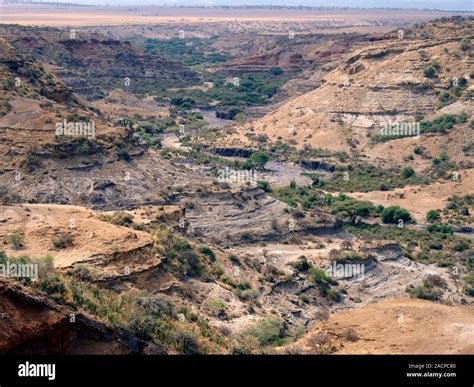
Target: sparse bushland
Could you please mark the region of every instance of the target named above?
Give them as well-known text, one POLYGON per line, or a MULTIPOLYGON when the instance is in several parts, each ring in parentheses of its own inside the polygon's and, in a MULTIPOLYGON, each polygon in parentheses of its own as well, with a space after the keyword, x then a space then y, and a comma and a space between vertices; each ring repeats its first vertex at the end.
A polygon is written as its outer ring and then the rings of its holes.
POLYGON ((67 272, 59 271, 54 268, 53 258, 49 256, 39 259, 32 259, 27 256, 21 256, 17 258, 8 258, 4 252, 0 251, 0 264, 5 264, 8 260, 12 263, 38 263, 38 278, 35 282, 28 278, 20 278, 20 282, 50 296, 58 302, 67 306, 78 312, 85 312, 115 327, 127 328, 145 340, 153 340, 164 346, 167 350, 185 354, 225 352, 229 352, 232 348, 232 342, 217 330, 209 325, 203 318, 182 308, 177 311, 171 303, 143 291, 136 291, 117 293, 103 288, 91 283, 91 269, 85 265, 72 269, 67 272), (178 313, 184 314, 185 320, 179 319, 178 313))
POLYGON ((448 173, 449 171, 453 172, 457 172, 460 167, 456 163, 451 161, 446 153, 442 152, 439 156, 432 159, 432 169, 434 173, 437 178, 453 179, 453 174, 448 173))
POLYGON ((217 109, 221 112, 231 108, 240 110, 244 107, 271 103, 273 97, 277 94, 281 87, 292 75, 287 73, 269 70, 265 72, 248 72, 239 74, 238 80, 229 83, 223 75, 212 73, 202 72, 201 77, 202 81, 212 85, 208 88, 199 88, 183 87, 176 89, 157 89, 156 96, 157 101, 169 99, 172 105, 187 110, 194 108, 209 109, 217 109))
POLYGON ((394 171, 390 171, 379 169, 373 165, 360 163, 344 167, 338 167, 333 177, 327 180, 320 180, 316 185, 316 187, 332 192, 367 192, 380 190, 383 184, 384 190, 391 190, 397 188, 402 188, 408 185, 423 185, 431 183, 431 179, 426 176, 418 176, 412 172, 408 177, 406 173, 397 173, 394 171))
POLYGON ((451 225, 461 226, 467 224, 474 223, 474 194, 469 194, 464 196, 454 195, 448 198, 448 202, 445 207, 441 212, 443 221, 451 225))
POLYGON ((460 269, 460 273, 466 275, 474 272, 474 257, 472 256, 473 242, 468 239, 459 237, 450 232, 443 232, 442 227, 435 225, 430 231, 426 230, 419 230, 407 227, 400 228, 395 226, 388 226, 361 224, 353 225, 348 223, 344 225, 344 228, 353 235, 364 241, 371 242, 379 240, 389 240, 394 241, 401 246, 403 254, 410 259, 425 264, 434 264, 440 267, 446 267, 452 269, 456 266, 460 269))
POLYGON ((466 113, 463 113, 458 115, 452 114, 448 114, 438 117, 432 121, 426 120, 421 121, 420 126, 420 130, 422 134, 427 133, 447 133, 451 129, 457 124, 467 122, 468 116, 466 113))
POLYGON ((429 275, 424 278, 422 286, 415 286, 411 285, 407 287, 406 292, 414 298, 425 299, 425 300, 434 301, 440 300, 442 296, 447 285, 445 280, 441 277, 437 275, 429 275))
POLYGON ((465 294, 470 295, 468 296, 474 297, 474 273, 472 273, 464 277, 464 281, 466 285, 465 289, 464 290, 465 294))
POLYGON ((147 51, 173 61, 178 61, 187 66, 213 66, 231 60, 232 56, 212 50, 210 45, 216 40, 216 36, 208 39, 203 39, 195 37, 189 37, 185 39, 174 38, 170 39, 138 38, 131 39, 132 42, 143 48, 147 51))
POLYGON ((184 279, 187 277, 194 277, 203 279, 209 282, 214 274, 210 263, 213 260, 206 254, 199 254, 188 241, 182 238, 177 237, 171 236, 161 238, 160 242, 160 246, 165 248, 164 254, 165 258, 164 265, 167 269, 179 278, 184 279))
POLYGON ((64 158, 69 157, 72 155, 90 155, 98 153, 105 150, 103 146, 95 139, 91 139, 84 137, 78 137, 72 138, 64 136, 57 136, 57 143, 53 147, 53 153, 54 157, 59 158, 64 158))
POLYGON ((341 301, 341 290, 337 288, 338 282, 333 279, 328 275, 324 269, 320 268, 316 268, 309 262, 305 256, 300 256, 297 261, 290 263, 293 268, 299 272, 305 275, 307 279, 316 284, 319 290, 321 296, 325 298, 330 301, 337 302, 341 301))
POLYGON ((315 208, 325 210, 334 215, 339 215, 355 223, 364 218, 376 217, 380 216, 385 222, 393 222, 393 218, 397 216, 396 223, 400 220, 407 221, 412 220, 411 216, 402 209, 385 209, 381 206, 374 206, 370 201, 362 201, 354 199, 344 194, 339 194, 338 196, 334 196, 318 189, 306 186, 305 187, 290 184, 290 186, 284 187, 279 187, 272 190, 272 196, 294 207, 300 206, 304 209, 310 209, 315 208))
POLYGON ((193 320, 186 318, 186 322, 180 322, 177 313, 172 304, 155 296, 142 292, 118 294, 76 279, 62 276, 58 279, 63 282, 64 290, 62 297, 64 303, 79 311, 83 310, 117 327, 123 327, 129 329, 146 340, 153 340, 163 345, 169 350, 185 354, 204 353, 224 350, 220 345, 226 342, 225 338, 221 336, 219 332, 210 327, 196 315, 192 315, 193 320))

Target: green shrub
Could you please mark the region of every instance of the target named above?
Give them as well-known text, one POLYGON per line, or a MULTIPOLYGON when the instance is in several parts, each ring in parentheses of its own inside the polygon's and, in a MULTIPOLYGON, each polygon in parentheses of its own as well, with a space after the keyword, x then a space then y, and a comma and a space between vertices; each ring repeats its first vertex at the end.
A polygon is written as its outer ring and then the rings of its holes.
POLYGON ((414 298, 422 299, 431 301, 435 301, 440 299, 443 293, 439 290, 423 287, 425 286, 420 286, 416 287, 411 287, 407 288, 407 293, 408 293, 414 298))
POLYGON ((277 345, 282 343, 283 335, 283 325, 282 320, 276 317, 269 317, 269 318, 262 320, 254 327, 248 331, 249 335, 257 339, 260 345, 263 346, 277 345))
POLYGON ((25 239, 24 235, 17 233, 13 233, 7 236, 7 241, 12 247, 16 249, 20 249, 24 247, 25 243, 25 239))
POLYGON ((437 60, 434 59, 431 64, 432 66, 435 70, 439 70, 441 66, 440 65, 437 61, 437 60))
POLYGON ((466 285, 465 292, 466 294, 472 297, 474 297, 474 273, 471 273, 463 278, 467 286, 466 285))
POLYGON ((469 249, 470 247, 470 245, 468 241, 463 239, 461 240, 460 240, 454 244, 453 249, 458 252, 461 252, 469 249))
POLYGON ((60 277, 56 274, 50 274, 40 278, 37 282, 36 286, 41 290, 49 295, 62 295, 66 293, 66 288, 60 277))
POLYGON ((5 252, 0 250, 0 264, 6 264, 8 259, 8 258, 5 252))
POLYGON ((289 264, 295 269, 301 272, 307 272, 311 267, 312 269, 312 265, 310 264, 305 256, 300 256, 298 260, 289 264))
POLYGON ((253 153, 250 158, 250 161, 258 168, 264 168, 266 164, 270 159, 270 157, 266 152, 262 151, 258 151, 258 152, 253 153))
POLYGON ((435 210, 431 210, 427 212, 426 218, 428 222, 433 223, 438 221, 441 219, 441 215, 440 215, 439 211, 435 210))
POLYGON ((428 78, 434 78, 436 75, 436 70, 431 66, 424 70, 424 76, 428 78))
POLYGON ((205 306, 211 311, 215 313, 220 313, 224 312, 225 308, 225 304, 222 300, 214 298, 208 298, 204 303, 205 306))
POLYGON ((215 261, 216 260, 216 256, 212 249, 206 246, 202 246, 199 251, 203 254, 208 256, 209 258, 210 256, 211 261, 215 261))
POLYGON ((453 235, 454 232, 452 228, 447 225, 432 224, 427 227, 427 231, 430 232, 437 232, 445 234, 449 234, 453 235))
POLYGON ((333 285, 337 285, 337 282, 332 279, 332 278, 328 276, 324 270, 320 268, 315 268, 313 267, 308 270, 308 275, 312 282, 313 282, 318 286, 321 296, 326 297, 328 300, 337 302, 340 301, 340 296, 339 292, 332 288, 333 285))
POLYGON ((423 148, 419 146, 415 146, 414 151, 414 153, 418 155, 422 155, 423 153, 423 148))
POLYGON ((397 223, 401 220, 403 220, 403 222, 408 222, 412 220, 412 216, 409 213, 409 212, 404 209, 403 209, 398 206, 389 206, 391 207, 384 208, 381 214, 382 221, 385 223, 397 223))
POLYGON ((63 249, 69 247, 73 245, 73 240, 72 235, 66 232, 61 232, 57 235, 53 236, 51 240, 52 240, 53 248, 56 249, 63 249))
POLYGON ((102 220, 110 222, 116 225, 123 226, 129 226, 133 225, 133 217, 132 215, 122 211, 118 211, 120 212, 117 212, 112 215, 102 215, 101 218, 102 220))
POLYGON ((462 123, 468 118, 463 114, 458 115, 452 114, 447 114, 436 118, 432 121, 424 120, 420 123, 420 129, 421 133, 431 133, 429 132, 438 133, 445 133, 449 130, 453 128, 457 123, 462 123))
POLYGON ((462 39, 460 43, 460 49, 463 51, 468 51, 470 48, 470 39, 466 37, 462 39))
POLYGON ((236 255, 232 254, 229 257, 230 261, 234 263, 234 264, 238 264, 239 265, 241 263, 239 259, 236 255))
POLYGON ((413 168, 410 167, 406 167, 402 169, 400 174, 403 179, 407 179, 413 176, 415 176, 415 172, 413 168))
POLYGON ((258 187, 262 189, 264 191, 268 193, 272 192, 272 190, 269 183, 268 182, 263 180, 258 180, 257 183, 258 187))

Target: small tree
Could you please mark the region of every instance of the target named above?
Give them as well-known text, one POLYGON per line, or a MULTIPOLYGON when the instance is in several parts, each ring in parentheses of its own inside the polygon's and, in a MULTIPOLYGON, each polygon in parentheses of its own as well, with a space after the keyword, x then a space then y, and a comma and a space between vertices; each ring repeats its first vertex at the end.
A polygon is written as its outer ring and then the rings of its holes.
POLYGON ((374 209, 373 204, 367 201, 341 201, 333 203, 333 213, 341 213, 351 219, 352 223, 356 223, 358 217, 368 217, 374 209))

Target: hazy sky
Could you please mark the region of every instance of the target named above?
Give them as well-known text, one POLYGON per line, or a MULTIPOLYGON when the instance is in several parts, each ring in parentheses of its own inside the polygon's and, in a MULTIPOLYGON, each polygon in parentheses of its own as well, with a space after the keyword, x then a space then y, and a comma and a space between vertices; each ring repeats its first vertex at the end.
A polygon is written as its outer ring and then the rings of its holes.
POLYGON ((405 8, 418 9, 466 10, 469 11, 474 11, 474 0, 60 0, 62 2, 103 5, 107 4, 112 5, 151 5, 149 4, 161 5, 165 4, 170 5, 275 5, 296 6, 300 5, 311 6, 361 7, 371 8, 376 7, 405 8))

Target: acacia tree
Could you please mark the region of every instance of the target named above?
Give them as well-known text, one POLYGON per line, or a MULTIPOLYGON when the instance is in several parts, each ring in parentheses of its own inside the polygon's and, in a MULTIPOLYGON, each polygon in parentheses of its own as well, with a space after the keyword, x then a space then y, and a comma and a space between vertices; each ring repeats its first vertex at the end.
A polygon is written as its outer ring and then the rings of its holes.
POLYGON ((333 203, 333 213, 342 213, 344 216, 349 217, 354 225, 356 222, 358 217, 364 218, 369 216, 373 212, 374 208, 372 203, 367 201, 342 201, 333 203))

